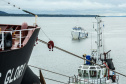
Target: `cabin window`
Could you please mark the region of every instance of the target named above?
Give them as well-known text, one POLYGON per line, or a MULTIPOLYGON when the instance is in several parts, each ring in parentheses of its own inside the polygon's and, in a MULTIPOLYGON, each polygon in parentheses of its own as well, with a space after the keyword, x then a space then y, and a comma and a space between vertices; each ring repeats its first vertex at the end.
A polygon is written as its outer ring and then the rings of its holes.
POLYGON ((85 78, 89 78, 88 70, 84 70, 83 73, 83 77, 85 78))
POLYGON ((95 70, 91 70, 89 71, 90 73, 90 77, 93 78, 97 78, 97 71, 95 70))
POLYGON ((109 70, 105 69, 104 73, 104 77, 106 77, 108 75, 107 72, 109 70))
POLYGON ((100 78, 101 70, 98 70, 98 78, 100 78))
POLYGON ((82 70, 80 69, 78 69, 78 73, 79 77, 82 77, 82 70))

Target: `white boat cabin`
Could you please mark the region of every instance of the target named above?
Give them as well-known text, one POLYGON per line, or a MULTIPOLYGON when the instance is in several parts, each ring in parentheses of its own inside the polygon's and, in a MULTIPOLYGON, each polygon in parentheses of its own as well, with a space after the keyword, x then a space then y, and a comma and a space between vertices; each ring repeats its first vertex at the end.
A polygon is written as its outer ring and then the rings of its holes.
POLYGON ((103 69, 102 69, 98 66, 85 65, 81 65, 80 67, 79 65, 78 72, 78 77, 81 79, 97 79, 102 78, 104 73, 103 74, 103 69))
POLYGON ((88 32, 84 29, 81 27, 76 27, 72 28, 71 34, 73 39, 77 39, 86 38, 88 37, 88 32))

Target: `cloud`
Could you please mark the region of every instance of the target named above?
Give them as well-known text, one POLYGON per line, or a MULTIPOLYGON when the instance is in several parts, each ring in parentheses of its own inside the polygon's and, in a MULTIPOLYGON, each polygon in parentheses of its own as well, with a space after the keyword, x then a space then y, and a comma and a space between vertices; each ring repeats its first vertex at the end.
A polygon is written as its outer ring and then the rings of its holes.
MULTIPOLYGON (((119 13, 123 13, 124 15, 124 9, 122 9, 126 7, 125 1, 126 2, 125 0, 5 0, 10 2, 11 2, 11 3, 16 5, 18 7, 22 7, 20 8, 32 11, 39 13, 43 13, 44 10, 44 13, 53 13, 51 12, 58 13, 66 13, 66 14, 71 12, 72 15, 72 13, 85 14, 98 14, 115 13, 113 12, 119 13)), ((8 6, 4 4, 4 5, 5 6, 0 6, 0 10, 1 8, 3 9, 2 7, 8 8, 12 10, 15 10, 13 11, 8 11, 10 12, 14 12, 17 9, 15 9, 10 6, 8 6), (12 8, 9 8, 10 7, 12 8)), ((16 11, 20 12, 19 10, 16 11)), ((0 4, 1 5, 1 2, 0 4)))
POLYGON ((126 8, 126 3, 122 3, 124 4, 119 4, 118 7, 122 8, 126 8))

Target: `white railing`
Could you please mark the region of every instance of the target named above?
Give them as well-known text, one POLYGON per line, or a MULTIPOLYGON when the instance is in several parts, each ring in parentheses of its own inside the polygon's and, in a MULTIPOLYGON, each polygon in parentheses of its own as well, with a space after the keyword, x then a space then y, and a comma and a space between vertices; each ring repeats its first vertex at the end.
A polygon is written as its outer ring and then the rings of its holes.
POLYGON ((78 79, 72 78, 71 82, 70 80, 69 83, 70 84, 72 83, 77 84, 106 84, 106 82, 107 78, 94 79, 85 79, 81 80, 83 79, 78 79))
MULTIPOLYGON (((107 81, 107 77, 104 77, 104 78, 99 78, 99 79, 82 79, 82 78, 78 78, 78 76, 73 76, 73 77, 69 78, 68 84, 109 84, 105 82, 107 81)), ((119 75, 116 75, 115 83, 114 84, 118 84, 118 80, 119 80, 119 75)), ((112 84, 113 84, 113 83, 112 84)))
POLYGON ((4 40, 4 34, 7 33, 11 33, 11 35, 13 35, 14 32, 19 32, 18 36, 16 37, 12 36, 12 38, 13 39, 19 39, 19 47, 21 47, 23 45, 21 41, 23 37, 24 38, 27 38, 27 36, 23 36, 22 38, 22 32, 27 31, 33 30, 35 28, 31 29, 25 29, 19 30, 7 31, 0 31, 1 36, 2 34, 0 41, 0 49, 4 50, 4 44, 5 46, 4 42, 5 38, 4 40))

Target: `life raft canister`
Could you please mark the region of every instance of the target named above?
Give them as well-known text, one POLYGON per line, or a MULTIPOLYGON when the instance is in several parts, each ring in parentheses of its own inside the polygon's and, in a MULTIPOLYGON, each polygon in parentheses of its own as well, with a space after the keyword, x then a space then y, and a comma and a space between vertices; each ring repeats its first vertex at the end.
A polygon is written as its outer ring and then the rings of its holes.
POLYGON ((47 45, 49 49, 50 52, 51 50, 51 48, 53 52, 54 42, 53 41, 49 41, 47 45))

